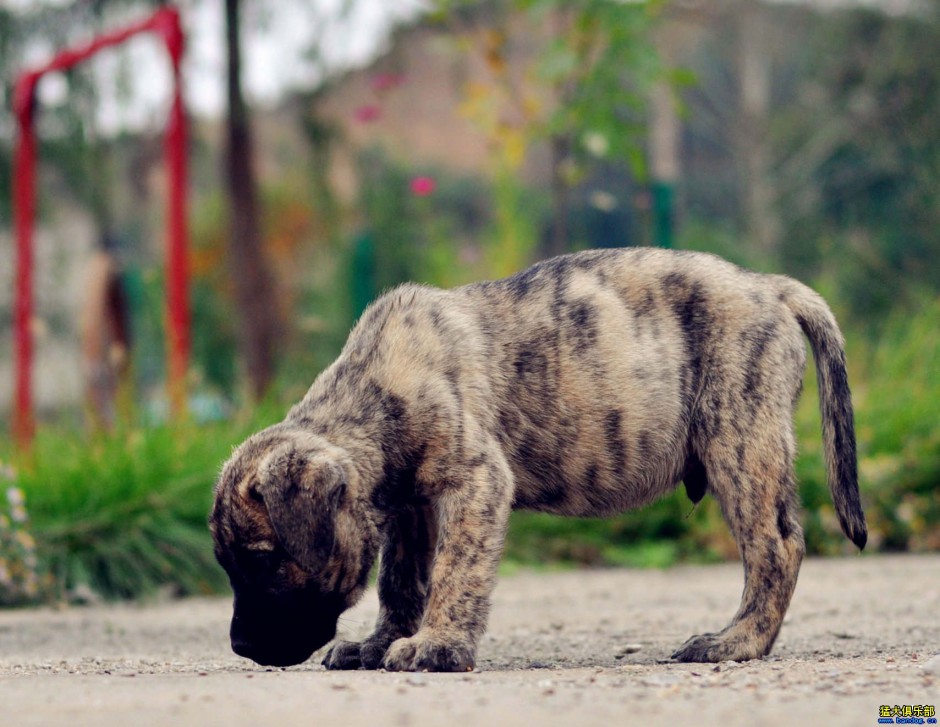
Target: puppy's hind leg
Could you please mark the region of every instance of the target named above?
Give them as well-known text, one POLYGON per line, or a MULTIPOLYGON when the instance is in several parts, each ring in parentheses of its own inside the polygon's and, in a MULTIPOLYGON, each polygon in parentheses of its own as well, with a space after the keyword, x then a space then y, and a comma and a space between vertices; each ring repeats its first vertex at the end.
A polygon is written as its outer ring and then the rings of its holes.
POLYGON ((706 468, 710 491, 716 496, 738 546, 744 564, 745 584, 740 607, 728 626, 721 631, 692 637, 672 655, 675 660, 691 662, 743 661, 768 654, 778 634, 796 584, 804 549, 802 530, 797 519, 797 498, 792 463, 794 448, 790 420, 766 422, 749 430, 747 436, 737 440, 717 438, 709 444, 702 458, 706 468))

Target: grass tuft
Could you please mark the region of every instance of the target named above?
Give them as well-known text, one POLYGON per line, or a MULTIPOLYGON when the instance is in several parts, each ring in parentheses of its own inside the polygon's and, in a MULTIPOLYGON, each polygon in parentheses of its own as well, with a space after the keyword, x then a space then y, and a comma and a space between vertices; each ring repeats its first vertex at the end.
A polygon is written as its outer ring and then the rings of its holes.
POLYGON ((248 433, 261 426, 257 419, 227 424, 167 426, 142 429, 133 428, 92 436, 82 436, 71 430, 41 429, 30 455, 17 458, 18 483, 29 504, 33 532, 44 569, 51 577, 51 598, 65 600, 86 587, 104 598, 138 598, 166 590, 178 595, 216 593, 226 588, 225 575, 215 562, 207 522, 215 478, 222 462, 248 433))

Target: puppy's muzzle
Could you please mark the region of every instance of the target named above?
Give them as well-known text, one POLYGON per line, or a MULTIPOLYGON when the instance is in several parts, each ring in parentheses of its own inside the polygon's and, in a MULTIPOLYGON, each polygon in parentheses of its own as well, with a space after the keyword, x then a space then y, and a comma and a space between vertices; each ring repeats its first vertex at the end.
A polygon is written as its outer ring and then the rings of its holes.
POLYGON ((329 603, 311 601, 307 599, 267 597, 247 597, 236 594, 234 611, 230 631, 232 649, 236 654, 250 659, 263 666, 288 666, 303 663, 317 650, 333 639, 341 609, 329 603))

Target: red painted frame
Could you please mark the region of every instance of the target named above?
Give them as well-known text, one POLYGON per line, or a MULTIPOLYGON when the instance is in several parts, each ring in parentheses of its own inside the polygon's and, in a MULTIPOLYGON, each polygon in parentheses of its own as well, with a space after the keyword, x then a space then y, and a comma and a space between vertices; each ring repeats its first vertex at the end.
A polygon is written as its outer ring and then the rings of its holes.
POLYGON ((14 186, 13 195, 16 261, 14 329, 15 369, 13 432, 18 442, 25 446, 31 442, 35 429, 32 396, 33 247, 32 242, 35 213, 35 184, 36 140, 34 126, 36 107, 36 86, 44 74, 69 68, 105 48, 122 43, 134 35, 153 32, 163 40, 172 64, 173 82, 173 99, 165 139, 165 156, 168 172, 166 295, 166 308, 169 393, 173 414, 182 415, 185 405, 185 381, 190 349, 190 316, 188 296, 188 233, 186 203, 187 177, 187 126, 183 108, 180 67, 185 39, 176 7, 164 6, 147 19, 116 32, 99 37, 88 44, 63 51, 43 67, 22 73, 17 80, 14 93, 14 110, 19 130, 14 162, 14 186))

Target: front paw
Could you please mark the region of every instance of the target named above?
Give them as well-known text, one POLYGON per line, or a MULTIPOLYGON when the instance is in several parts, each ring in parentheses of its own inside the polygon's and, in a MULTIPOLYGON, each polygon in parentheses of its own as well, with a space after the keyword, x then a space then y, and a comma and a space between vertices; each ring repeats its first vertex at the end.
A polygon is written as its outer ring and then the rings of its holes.
POLYGON ((327 653, 322 662, 323 666, 330 670, 353 670, 358 669, 362 666, 361 651, 361 644, 356 642, 342 641, 336 641, 327 653))
POLYGON ((361 642, 337 641, 322 660, 322 665, 331 670, 350 670, 361 669, 374 670, 380 667, 391 639, 383 637, 379 638, 368 638, 361 642))
POLYGON ((378 669, 382 665, 383 659, 389 647, 390 639, 386 638, 378 639, 366 639, 360 646, 360 657, 362 668, 370 670, 378 669))
POLYGON ((383 668, 392 671, 420 671, 457 672, 472 671, 475 665, 474 650, 471 645, 461 642, 448 642, 419 634, 408 638, 401 638, 391 644, 382 663, 383 668))
POLYGON ((717 652, 720 641, 717 634, 709 633, 691 637, 685 642, 672 654, 671 659, 682 662, 693 662, 712 663, 722 660, 717 652))

